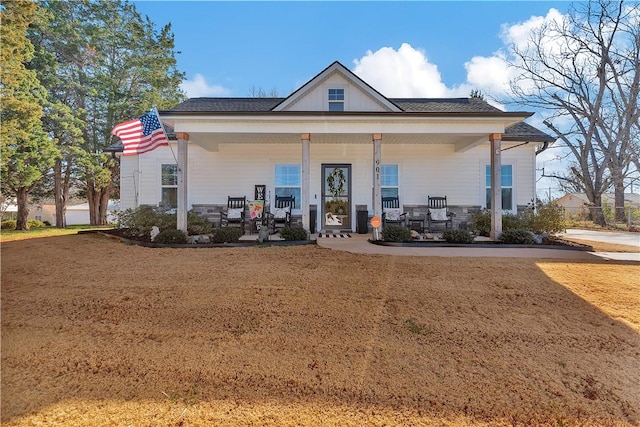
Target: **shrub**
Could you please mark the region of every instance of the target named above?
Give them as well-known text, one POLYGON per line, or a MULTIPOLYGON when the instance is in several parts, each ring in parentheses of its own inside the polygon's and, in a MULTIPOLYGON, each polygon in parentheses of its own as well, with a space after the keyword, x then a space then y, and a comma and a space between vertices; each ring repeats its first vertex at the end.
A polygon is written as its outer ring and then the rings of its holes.
MULTIPOLYGON (((34 219, 31 219, 27 221, 27 226, 29 229, 34 228, 43 228, 45 225, 42 221, 34 219)), ((1 222, 0 228, 3 229, 15 229, 17 224, 16 220, 6 220, 1 222)))
POLYGON ((1 229, 15 229, 17 224, 16 220, 5 220, 4 222, 3 220, 0 226, 1 229))
POLYGON ((491 210, 484 209, 481 211, 473 214, 471 222, 471 229, 479 235, 481 236, 488 237, 490 233, 491 225, 491 215, 490 217, 491 210))
POLYGON ((391 242, 408 242, 412 241, 411 231, 403 227, 395 225, 387 225, 382 232, 382 236, 383 240, 391 242))
MULTIPOLYGON (((504 214, 502 217, 502 226, 503 230, 522 229, 530 230, 537 234, 547 233, 548 234, 553 234, 564 231, 566 227, 564 216, 564 209, 560 206, 554 203, 549 203, 545 204, 541 204, 536 208, 535 212, 531 209, 520 212, 516 215, 512 214, 504 214)), ((491 210, 485 209, 473 215, 471 225, 471 229, 482 236, 488 237, 490 232, 491 224, 491 210)))
POLYGON ((531 232, 527 230, 521 229, 510 229, 503 231, 498 240, 499 241, 506 244, 534 244, 535 242, 531 232))
POLYGON ((242 236, 243 232, 239 227, 224 227, 213 230, 211 241, 214 243, 233 243, 238 242, 239 238, 242 236))
POLYGON ((539 234, 545 233, 552 234, 563 232, 566 228, 565 215, 563 207, 554 203, 540 204, 536 210, 535 215, 532 216, 531 221, 530 228, 534 233, 539 234))
POLYGON ((185 234, 181 231, 176 229, 165 229, 158 234, 154 240, 154 242, 158 243, 171 244, 182 244, 187 243, 187 238, 185 234))
POLYGON ((157 226, 160 231, 171 229, 176 229, 176 215, 162 212, 157 212, 152 206, 142 206, 136 209, 128 209, 119 213, 117 217, 117 223, 119 227, 128 229, 127 234, 132 237, 143 238, 149 238, 152 227, 157 226))
POLYGON ((510 213, 502 214, 502 226, 503 230, 516 229, 529 229, 527 214, 525 213, 520 213, 516 215, 510 213))
POLYGON ((36 219, 31 219, 27 221, 27 224, 28 228, 42 228, 46 225, 41 221, 36 219))
POLYGON ((307 240, 308 236, 306 231, 303 227, 293 226, 291 227, 285 227, 280 230, 280 234, 283 239, 287 241, 292 241, 307 240))
POLYGON ((187 227, 188 235, 202 235, 211 233, 212 228, 212 224, 205 218, 196 213, 196 212, 192 210, 187 213, 187 227))
MULTIPOLYGON (((157 226, 161 232, 165 230, 176 229, 177 225, 177 215, 164 212, 158 211, 152 206, 142 206, 136 209, 128 209, 118 213, 116 222, 119 228, 124 228, 128 229, 127 233, 130 237, 143 238, 148 238, 153 226, 157 226)), ((187 235, 193 235, 210 234, 213 225, 205 218, 190 210, 187 214, 187 235)))
POLYGON ((445 241, 449 243, 465 243, 463 244, 473 243, 474 239, 471 233, 465 230, 455 230, 447 229, 442 232, 442 236, 445 241))

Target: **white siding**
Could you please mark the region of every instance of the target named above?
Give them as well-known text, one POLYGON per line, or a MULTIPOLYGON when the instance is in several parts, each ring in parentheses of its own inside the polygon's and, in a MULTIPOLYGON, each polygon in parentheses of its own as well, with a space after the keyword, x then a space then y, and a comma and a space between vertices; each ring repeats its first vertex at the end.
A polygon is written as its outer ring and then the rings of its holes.
MULTIPOLYGON (((391 145, 382 143, 382 164, 398 163, 399 167, 400 203, 413 205, 426 204, 427 195, 446 195, 450 205, 467 206, 480 206, 484 204, 485 179, 484 168, 489 162, 489 143, 462 153, 455 152, 453 145, 391 145)), ((220 144, 217 151, 208 151, 195 144, 189 144, 188 183, 188 209, 193 204, 225 204, 228 196, 244 196, 252 200, 255 184, 267 185, 267 196, 273 201, 275 165, 287 163, 301 164, 302 149, 300 144, 220 144)), ((372 187, 372 168, 373 144, 315 144, 311 141, 310 204, 321 205, 321 164, 326 163, 344 163, 352 165, 352 206, 355 211, 355 204, 367 204, 371 211, 372 187)), ((164 147, 140 156, 140 183, 139 204, 157 205, 160 200, 160 169, 162 163, 176 163, 170 150, 164 147)), ((515 198, 518 205, 525 205, 534 197, 534 169, 535 156, 532 148, 525 146, 504 152, 502 162, 514 165, 515 198)), ((125 179, 127 175, 131 176, 138 166, 136 156, 123 158, 121 202, 123 208, 132 207, 133 193, 133 179, 125 179)))
POLYGON ((120 183, 121 181, 120 196, 122 210, 136 207, 136 188, 139 188, 138 183, 139 176, 138 169, 138 156, 122 156, 120 159, 120 183))
POLYGON ((339 73, 334 73, 312 89, 286 110, 293 111, 328 111, 328 99, 327 95, 330 88, 345 89, 345 111, 387 111, 382 106, 357 86, 352 84, 339 73))

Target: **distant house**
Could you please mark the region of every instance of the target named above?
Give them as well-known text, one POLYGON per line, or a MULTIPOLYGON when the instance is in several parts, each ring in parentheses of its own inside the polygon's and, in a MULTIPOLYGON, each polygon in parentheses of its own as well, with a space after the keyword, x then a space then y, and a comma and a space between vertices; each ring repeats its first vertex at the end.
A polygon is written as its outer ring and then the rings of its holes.
POLYGON ((17 210, 17 206, 15 202, 15 199, 3 198, 2 203, 0 206, 0 211, 2 215, 2 220, 10 220, 16 218, 17 210))
MULTIPOLYGON (((18 207, 16 203, 16 198, 4 200, 1 207, 2 216, 2 220, 15 220, 17 217, 18 207)), ((42 211, 42 206, 38 205, 30 205, 29 208, 29 213, 27 217, 28 220, 34 219, 42 221, 50 220, 51 218, 47 212, 42 211)))
POLYGON ((536 155, 556 139, 523 122, 531 112, 505 112, 478 98, 387 98, 338 62, 334 62, 286 98, 193 98, 159 114, 163 124, 175 131, 170 145, 141 155, 121 157, 121 203, 123 209, 149 205, 177 208, 179 229, 188 209, 194 209, 218 225, 229 196, 246 196, 249 201, 265 186, 266 206, 273 206, 276 196, 295 195, 293 221, 310 231, 337 229, 355 231, 357 213, 366 210, 368 217, 382 215, 381 197, 398 197, 402 210, 416 215, 425 213, 428 196, 447 196, 449 207, 455 212, 454 227, 462 225, 475 212, 496 202, 496 228, 501 220, 500 211, 515 212, 525 207, 536 195, 535 176, 536 155), (332 196, 328 182, 338 171, 345 179, 340 198, 347 206, 338 221, 327 221, 332 196))
MULTIPOLYGON (((75 225, 88 224, 90 223, 89 216, 89 204, 88 203, 83 203, 67 206, 66 211, 66 221, 67 225, 75 225)), ((116 218, 115 213, 120 210, 120 205, 119 200, 109 200, 108 204, 107 223, 115 222, 116 218)), ((55 220, 55 205, 54 207, 54 222, 55 220)))
MULTIPOLYGON (((584 218, 588 213, 589 200, 585 193, 568 193, 556 200, 557 204, 565 208, 565 211, 568 216, 575 219, 584 218)), ((625 193, 625 207, 630 207, 634 209, 640 208, 640 194, 636 193, 625 193)), ((602 196, 602 201, 603 207, 608 207, 613 208, 615 204, 615 195, 612 193, 604 193, 602 196)))
MULTIPOLYGON (((66 208, 66 225, 81 225, 90 223, 89 216, 89 206, 88 202, 78 203, 79 199, 74 199, 66 208)), ((28 219, 35 219, 55 225, 56 221, 56 210, 55 205, 49 201, 44 201, 46 202, 30 205, 28 219)), ((119 200, 109 200, 108 209, 107 222, 113 222, 116 220, 115 213, 120 210, 120 204, 119 200)), ((17 211, 17 206, 13 203, 9 203, 3 215, 3 219, 15 219, 17 211)))

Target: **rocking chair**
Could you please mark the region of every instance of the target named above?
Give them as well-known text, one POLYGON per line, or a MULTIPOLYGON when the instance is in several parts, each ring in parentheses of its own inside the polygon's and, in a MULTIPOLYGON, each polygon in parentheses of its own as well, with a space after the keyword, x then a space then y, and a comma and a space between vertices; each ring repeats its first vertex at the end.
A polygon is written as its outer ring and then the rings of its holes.
POLYGON ((382 197, 382 205, 383 211, 382 215, 383 227, 385 227, 390 224, 399 225, 403 227, 407 227, 407 212, 401 212, 399 201, 399 198, 394 196, 395 197, 382 197))
POLYGON ((432 225, 444 224, 445 229, 453 229, 453 219, 454 213, 448 211, 447 201, 447 197, 428 196, 428 211, 427 215, 428 231, 433 232, 432 225))
POLYGON ((292 211, 295 205, 295 196, 275 196, 274 210, 273 211, 269 213, 269 217, 270 227, 274 233, 277 231, 278 225, 285 227, 291 227, 291 217, 292 211))
POLYGON ((226 212, 222 213, 221 227, 235 226, 239 226, 244 235, 245 225, 245 212, 247 204, 246 201, 246 196, 240 197, 233 197, 229 196, 228 199, 227 208, 226 212))

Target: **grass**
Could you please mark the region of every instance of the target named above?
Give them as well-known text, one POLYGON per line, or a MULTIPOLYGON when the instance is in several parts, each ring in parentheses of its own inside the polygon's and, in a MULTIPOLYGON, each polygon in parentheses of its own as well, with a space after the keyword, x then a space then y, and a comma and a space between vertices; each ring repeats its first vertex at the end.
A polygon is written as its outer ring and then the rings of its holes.
POLYGON ((114 227, 110 225, 106 226, 78 225, 70 225, 65 229, 51 227, 33 228, 29 230, 9 230, 5 229, 0 231, 0 242, 6 242, 29 239, 42 238, 75 234, 81 230, 110 229, 114 227))

